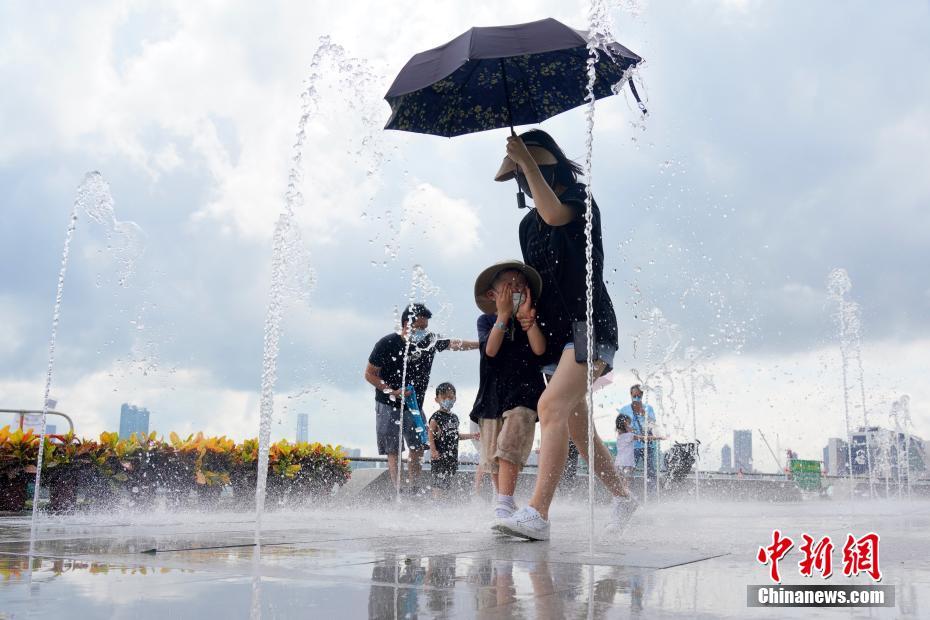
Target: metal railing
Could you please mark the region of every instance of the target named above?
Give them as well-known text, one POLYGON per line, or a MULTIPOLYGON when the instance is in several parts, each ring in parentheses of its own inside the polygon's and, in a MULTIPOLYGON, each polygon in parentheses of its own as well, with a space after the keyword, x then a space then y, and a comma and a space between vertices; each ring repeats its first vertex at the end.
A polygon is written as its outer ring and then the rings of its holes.
MULTIPOLYGON (((8 409, 0 409, 0 414, 13 414, 19 416, 18 426, 21 431, 24 427, 24 423, 26 415, 41 415, 43 410, 8 409)), ((74 424, 72 419, 66 414, 58 411, 48 410, 46 415, 54 415, 63 417, 69 423, 69 432, 74 432, 74 424)))
MULTIPOLYGON (((702 470, 697 472, 700 477, 710 480, 726 480, 731 479, 751 481, 756 480, 785 481, 785 473, 752 472, 740 474, 736 472, 722 472, 714 470, 702 470)), ((351 462, 387 464, 387 456, 355 456, 346 458, 351 462)), ((826 480, 835 481, 847 480, 849 475, 829 475, 825 474, 821 477, 826 480)), ((470 459, 463 459, 459 458, 459 465, 478 466, 478 461, 470 459)), ((583 459, 580 459, 578 475, 586 475, 586 470, 583 459)), ((927 482, 926 472, 921 472, 913 481, 927 482)), ((859 481, 868 480, 868 475, 853 475, 853 481, 859 481)), ((523 469, 537 468, 537 463, 528 463, 523 469)), ((403 463, 409 463, 408 458, 402 458, 403 463)), ((420 461, 425 465, 429 464, 428 460, 420 461)), ((641 468, 638 472, 637 477, 641 477, 641 468)), ((688 474, 690 478, 695 472, 693 471, 688 474)), ((660 470, 660 474, 665 470, 660 470)))
MULTIPOLYGON (((387 456, 377 456, 373 457, 365 456, 359 456, 357 457, 351 456, 346 458, 351 462, 376 463, 387 463, 387 456)), ((457 464, 462 465, 476 466, 480 463, 476 460, 468 459, 462 459, 460 458, 457 464)), ((537 463, 527 463, 523 468, 533 468, 537 467, 537 463)), ((421 460, 421 463, 425 464, 429 464, 430 460, 421 460)), ((402 462, 404 463, 408 463, 409 459, 403 457, 402 462)))

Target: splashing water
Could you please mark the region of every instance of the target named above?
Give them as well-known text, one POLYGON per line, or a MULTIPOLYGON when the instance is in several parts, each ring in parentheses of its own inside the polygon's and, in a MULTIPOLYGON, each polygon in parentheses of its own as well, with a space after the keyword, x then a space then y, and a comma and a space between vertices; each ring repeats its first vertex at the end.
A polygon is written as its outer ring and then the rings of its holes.
POLYGON ((311 61, 311 71, 301 95, 301 115, 297 124, 296 139, 293 147, 283 208, 275 224, 272 246, 271 283, 264 327, 264 347, 262 369, 260 406, 259 448, 257 463, 255 539, 260 538, 261 520, 266 493, 270 438, 274 409, 274 389, 277 377, 277 359, 280 345, 281 323, 286 297, 295 280, 291 274, 304 274, 304 280, 297 279, 296 290, 306 291, 312 283, 312 271, 308 266, 309 260, 294 216, 304 203, 301 190, 303 151, 309 122, 318 105, 321 93, 319 88, 323 75, 323 64, 328 61, 335 65, 338 74, 345 76, 341 82, 350 107, 356 107, 355 101, 365 101, 372 75, 363 61, 348 57, 344 49, 331 41, 328 36, 323 36, 311 61))
MULTIPOLYGON (((586 382, 588 473, 588 488, 589 554, 594 552, 594 475, 596 471, 594 445, 594 370, 593 279, 594 275, 593 252, 593 221, 592 168, 594 119, 596 98, 594 91, 597 78, 596 65, 601 54, 610 55, 607 44, 613 40, 609 3, 604 0, 591 0, 587 16, 588 20, 587 43, 588 57, 586 65, 587 76, 585 117, 586 127, 584 172, 586 181, 585 210, 585 250, 586 266, 585 273, 586 295, 585 317, 586 323, 586 382)), ((626 72, 618 83, 622 87, 633 73, 626 72)), ((616 84, 612 88, 615 93, 616 84)))
MULTIPOLYGON (((401 329, 404 339, 404 355, 402 367, 402 374, 400 402, 400 413, 398 423, 397 473, 395 484, 395 500, 400 502, 400 491, 403 468, 402 460, 404 415, 406 407, 406 397, 407 375, 411 342, 411 334, 412 328, 417 319, 416 315, 412 313, 408 318, 408 333, 404 333, 402 324, 401 329)), ((416 298, 416 290, 419 283, 419 278, 423 273, 422 267, 418 265, 413 265, 407 306, 411 310, 416 298)))
MULTIPOLYGON (((412 267, 409 292, 407 298, 407 307, 411 307, 419 299, 423 301, 430 297, 438 295, 441 291, 430 279, 421 265, 417 264, 412 267)), ((400 497, 400 489, 402 477, 403 415, 407 408, 406 398, 402 396, 400 414, 398 425, 397 477, 395 485, 395 494, 398 501, 400 497)), ((407 373, 410 356, 411 339, 408 332, 404 337, 405 342, 401 384, 404 389, 407 384, 407 373)), ((432 318, 440 321, 452 312, 452 305, 444 302, 432 318)), ((435 347, 440 338, 434 334, 428 345, 420 350, 427 351, 435 347)), ((416 314, 411 314, 408 320, 408 325, 410 329, 417 318, 416 314)), ((398 320, 399 329, 403 332, 403 327, 398 320)), ((421 416, 425 414, 421 410, 421 416)))
POLYGON ((40 436, 37 459, 37 466, 32 509, 31 544, 35 537, 35 531, 38 509, 38 504, 41 480, 41 473, 43 464, 47 414, 48 413, 58 327, 66 273, 71 243, 76 225, 79 205, 85 192, 85 184, 78 189, 78 197, 73 206, 69 219, 60 266, 56 296, 53 313, 51 335, 49 345, 49 354, 43 403, 40 425, 40 436))
MULTIPOLYGON (((673 361, 681 343, 681 336, 678 326, 669 322, 659 308, 653 308, 645 319, 647 323, 645 339, 645 350, 636 352, 642 354, 645 364, 642 371, 632 367, 631 372, 643 390, 643 404, 647 405, 651 394, 655 399, 657 414, 653 425, 658 426, 665 419, 664 398, 666 381, 670 387, 668 394, 672 396, 675 392, 673 361)), ((643 477, 643 492, 644 504, 649 502, 648 476, 643 477)), ((644 467, 648 467, 649 460, 650 442, 644 442, 644 467)), ((647 415, 645 431, 651 430, 647 415)), ((658 499, 659 485, 656 486, 656 494, 658 499)))
MULTIPOLYGON (((696 448, 698 444, 697 429, 695 382, 695 365, 698 358, 697 351, 692 348, 689 352, 690 395, 692 420, 692 431, 693 439, 696 448)), ((700 501, 700 487, 699 483, 700 477, 700 468, 697 462, 695 464, 695 500, 700 501)))
POLYGON ((839 339, 841 359, 844 409, 848 451, 848 473, 851 495, 854 490, 852 469, 854 464, 852 441, 852 430, 850 419, 849 380, 848 376, 850 359, 857 361, 859 373, 859 381, 866 443, 865 456, 868 472, 870 497, 874 498, 874 478, 871 457, 870 435, 866 407, 864 385, 864 375, 861 356, 860 322, 860 312, 858 304, 847 299, 852 284, 846 269, 838 268, 831 271, 827 280, 828 296, 836 302, 837 308, 834 316, 839 330, 839 339))
POLYGON ((594 554, 594 510, 593 506, 594 478, 596 471, 594 452, 594 407, 593 398, 594 364, 593 287, 594 266, 593 261, 593 211, 592 178, 593 136, 594 127, 596 66, 599 56, 598 48, 603 46, 609 33, 609 18, 607 5, 602 0, 593 0, 589 6, 587 42, 588 56, 586 67, 587 71, 586 103, 585 116, 586 121, 585 156, 584 168, 586 181, 585 210, 585 252, 586 266, 585 273, 586 295, 586 389, 587 423, 588 485, 588 514, 589 528, 588 547, 589 553, 594 554))
POLYGON ((909 452, 911 440, 909 426, 911 422, 909 408, 910 397, 906 393, 892 403, 889 418, 895 430, 895 451, 897 487, 898 500, 905 494, 910 500, 910 456, 909 452), (902 435, 904 439, 904 453, 902 457, 901 442, 902 435), (906 485, 906 494, 903 490, 906 485), (902 467, 902 458, 904 462, 902 467))
POLYGON ((32 555, 35 538, 44 454, 47 418, 55 358, 55 353, 65 280, 73 237, 79 213, 83 212, 93 221, 104 225, 109 246, 121 267, 120 284, 125 286, 132 274, 136 259, 142 253, 144 236, 140 228, 132 222, 120 222, 115 218, 114 203, 107 183, 99 172, 93 171, 86 174, 78 189, 69 218, 60 265, 49 346, 49 352, 40 428, 32 511, 29 554, 32 555))
POLYGON ((117 263, 117 282, 120 287, 127 287, 135 270, 138 261, 145 252, 145 233, 135 222, 118 220, 115 213, 114 202, 110 194, 108 185, 99 173, 89 173, 85 178, 84 183, 88 192, 95 195, 97 199, 86 204, 85 211, 89 219, 103 227, 108 250, 117 263))

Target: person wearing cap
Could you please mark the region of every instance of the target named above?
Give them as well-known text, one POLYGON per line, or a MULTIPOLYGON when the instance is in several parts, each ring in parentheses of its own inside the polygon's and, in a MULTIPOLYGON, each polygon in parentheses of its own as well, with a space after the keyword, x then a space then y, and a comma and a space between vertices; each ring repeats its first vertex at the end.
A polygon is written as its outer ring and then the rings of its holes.
POLYGON ((476 279, 474 290, 475 301, 482 313, 477 322, 481 357, 479 371, 479 389, 469 418, 480 425, 480 470, 492 473, 497 494, 495 505, 495 521, 508 517, 516 510, 514 496, 518 474, 525 464, 533 445, 537 418, 536 405, 544 386, 540 366, 546 347, 545 337, 536 321, 534 302, 541 293, 541 278, 537 272, 520 261, 510 260, 494 264, 482 271, 476 279))
POLYGON ((658 442, 668 438, 655 435, 656 418, 652 405, 643 402, 644 393, 640 384, 634 384, 630 389, 631 403, 618 409, 618 417, 625 415, 630 419, 630 429, 634 433, 633 450, 636 470, 646 471, 647 486, 651 493, 655 493, 657 486, 658 467, 660 447, 658 442))
POLYGON ((420 441, 410 413, 405 407, 403 419, 403 441, 399 437, 400 413, 405 392, 402 388, 406 358, 406 383, 414 386, 419 406, 422 412, 435 353, 447 350, 460 351, 478 349, 478 342, 442 338, 428 331, 428 324, 432 314, 424 304, 416 303, 406 306, 401 317, 401 332, 388 334, 376 343, 369 357, 364 377, 375 389, 376 436, 379 455, 387 456, 389 473, 393 483, 397 484, 397 460, 399 449, 398 442, 406 442, 408 449, 410 486, 416 489, 421 471, 420 460, 427 446, 420 441))
MULTIPOLYGON (((520 221, 519 236, 524 262, 541 274, 542 292, 536 303, 539 323, 547 342, 543 372, 551 377, 538 403, 541 443, 536 486, 528 505, 497 524, 497 531, 532 540, 549 539, 548 513, 567 455, 569 438, 615 498, 611 512, 611 526, 622 529, 636 507, 623 480, 614 469, 610 453, 595 431, 594 454, 588 456, 587 377, 587 308, 586 209, 587 187, 577 180, 583 169, 567 157, 550 135, 540 130, 533 130, 507 138, 506 156, 495 177, 496 181, 516 180, 519 188, 533 200, 533 206, 520 221)), ((611 370, 618 343, 618 330, 615 312, 603 279, 604 257, 599 210, 592 197, 591 211, 593 320, 593 362, 595 379, 611 370)))

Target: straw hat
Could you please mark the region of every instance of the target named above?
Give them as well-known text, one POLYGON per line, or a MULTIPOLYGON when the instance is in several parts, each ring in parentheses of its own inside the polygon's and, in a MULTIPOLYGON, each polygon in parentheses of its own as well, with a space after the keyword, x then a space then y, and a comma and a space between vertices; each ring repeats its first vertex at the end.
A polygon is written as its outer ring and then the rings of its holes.
MULTIPOLYGON (((534 145, 531 143, 525 143, 528 151, 535 162, 539 165, 553 165, 558 163, 557 158, 550 152, 541 146, 534 145)), ((498 182, 503 182, 513 179, 515 175, 516 163, 508 157, 505 157, 500 168, 493 179, 498 182)))
POLYGON ((482 271, 476 279, 474 287, 474 295, 476 304, 481 311, 487 314, 496 314, 496 303, 488 298, 486 294, 492 287, 494 280, 502 271, 511 270, 521 271, 526 278, 534 300, 538 300, 542 290, 542 280, 540 274, 533 268, 518 260, 507 260, 493 264, 482 271))

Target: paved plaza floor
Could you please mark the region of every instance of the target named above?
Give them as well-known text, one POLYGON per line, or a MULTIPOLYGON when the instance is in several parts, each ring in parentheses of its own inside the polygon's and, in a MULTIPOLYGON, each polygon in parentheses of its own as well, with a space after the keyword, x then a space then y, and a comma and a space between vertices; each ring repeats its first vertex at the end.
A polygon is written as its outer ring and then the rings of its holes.
POLYGON ((0 618, 313 618, 708 618, 783 617, 930 618, 930 502, 875 503, 817 500, 783 504, 678 502, 643 507, 622 537, 602 535, 608 508, 598 505, 594 552, 589 552, 587 506, 556 504, 552 514, 552 540, 541 544, 497 536, 488 529, 491 507, 483 502, 437 508, 427 503, 358 507, 334 506, 265 515, 260 549, 254 545, 254 519, 243 513, 138 514, 126 513, 44 518, 39 525, 30 562, 30 524, 27 518, 0 518, 0 618), (872 584, 868 576, 848 578, 840 572, 842 542, 848 534, 880 533, 881 584, 895 587, 895 607, 867 609, 747 608, 747 585, 769 583, 769 568, 755 560, 759 547, 769 545, 775 528, 799 542, 781 564, 783 584, 872 584), (798 574, 799 549, 802 532, 839 541, 834 555, 835 575, 828 580, 798 574))

